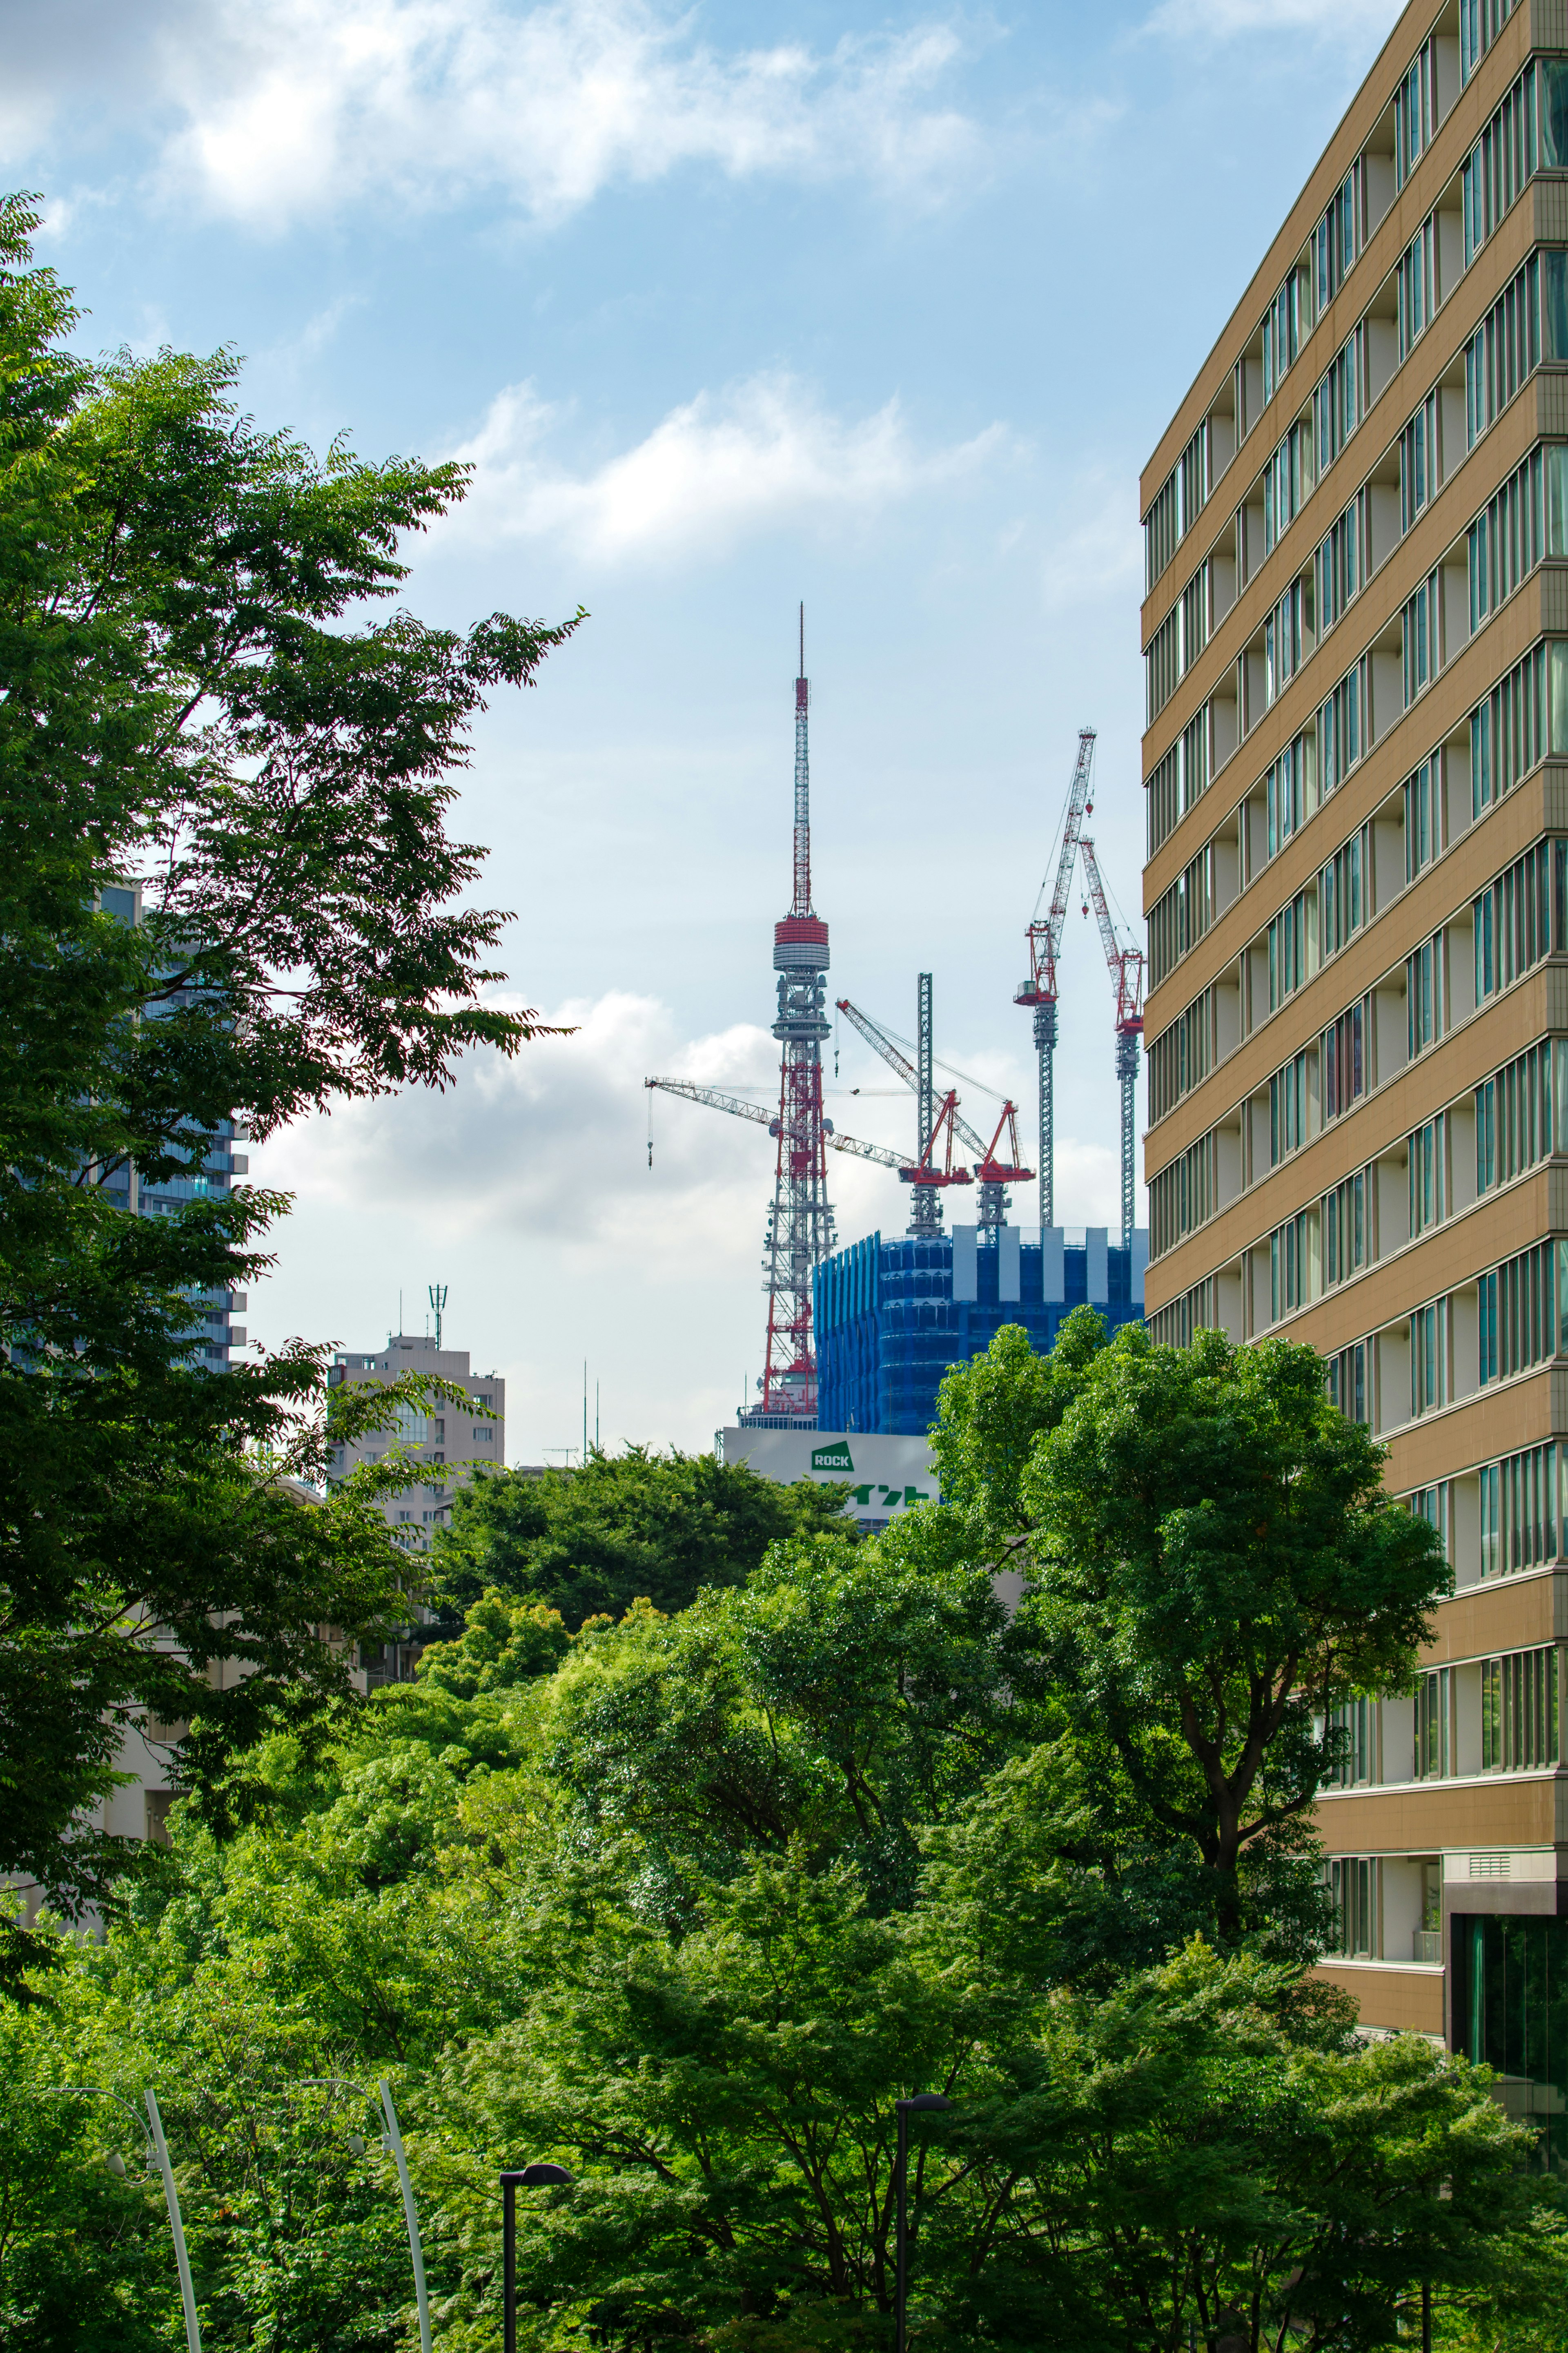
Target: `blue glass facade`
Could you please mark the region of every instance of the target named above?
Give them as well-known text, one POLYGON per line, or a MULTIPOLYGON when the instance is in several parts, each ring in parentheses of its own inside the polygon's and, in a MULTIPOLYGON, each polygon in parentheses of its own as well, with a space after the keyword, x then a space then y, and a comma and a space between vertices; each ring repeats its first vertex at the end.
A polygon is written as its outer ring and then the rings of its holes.
MULTIPOLYGON (((1002 1253, 992 1248, 975 1252, 975 1299, 953 1299, 953 1239, 883 1240, 876 1232, 826 1260, 815 1275, 814 1307, 819 1383, 818 1428, 899 1435, 923 1435, 934 1419, 940 1379, 951 1366, 984 1353, 1004 1324, 1021 1324, 1037 1353, 1048 1351, 1071 1308, 1088 1302, 1089 1271, 1100 1261, 1087 1243, 1062 1248, 1062 1298, 1044 1297, 1045 1256, 1038 1242, 1018 1250, 1018 1300, 1000 1299, 1002 1253)), ((1142 1276, 1128 1249, 1103 1247, 1106 1297, 1093 1300, 1112 1330, 1143 1314, 1131 1293, 1142 1276)))

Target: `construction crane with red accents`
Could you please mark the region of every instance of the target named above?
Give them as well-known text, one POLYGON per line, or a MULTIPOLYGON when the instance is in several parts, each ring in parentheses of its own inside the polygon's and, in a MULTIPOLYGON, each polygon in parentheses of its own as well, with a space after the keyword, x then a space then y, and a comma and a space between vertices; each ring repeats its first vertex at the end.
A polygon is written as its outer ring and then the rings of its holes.
MULTIPOLYGON (((1005 1224, 1009 1205, 1005 1187, 1032 1180, 1035 1171, 1018 1165, 1016 1105, 1006 1100, 990 1144, 957 1113, 957 1095, 948 1097, 953 1106, 951 1124, 953 1134, 973 1159, 972 1180, 978 1184, 978 1225, 988 1232, 1005 1224), (1010 1158, 1005 1162, 998 1161, 994 1153, 1005 1125, 1008 1128, 1010 1158)), ((900 1041, 847 998, 837 1001, 837 1008, 910 1090, 919 1095, 921 1084, 921 1073, 901 1050, 900 1041)))
MULTIPOLYGON (((1093 904, 1115 998, 1116 1071, 1121 1088, 1121 1175, 1122 1247, 1131 1249, 1135 1221, 1135 1083, 1139 1068, 1140 1042, 1144 1028, 1142 1006, 1146 965, 1142 948, 1120 944, 1097 866, 1092 838, 1083 836, 1080 844, 1089 897, 1093 904)), ((1086 919, 1090 909, 1087 900, 1082 909, 1086 919)))
POLYGON ((1058 1038, 1058 965, 1072 877, 1083 818, 1091 807, 1089 797, 1096 731, 1087 728, 1079 732, 1078 753, 1069 789, 1054 889, 1047 915, 1039 914, 1046 890, 1043 883, 1026 934, 1030 959, 1029 976, 1016 989, 1014 1002, 1033 1009, 1038 1067, 1039 1131, 1039 1212, 1042 1229, 1054 1225, 1054 1054, 1058 1038))

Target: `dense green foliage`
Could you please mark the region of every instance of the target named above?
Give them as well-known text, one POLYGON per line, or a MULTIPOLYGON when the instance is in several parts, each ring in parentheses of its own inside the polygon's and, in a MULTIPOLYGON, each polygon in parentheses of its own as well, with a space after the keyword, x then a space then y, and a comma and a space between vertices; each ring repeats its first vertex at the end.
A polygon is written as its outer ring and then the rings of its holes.
POLYGON ((88 1830, 87 1813, 112 1788, 121 1727, 142 1714, 193 1725, 182 1753, 189 1785, 211 1808, 238 1803, 227 1768, 270 1725, 300 1721, 343 1690, 347 1652, 326 1630, 372 1631, 396 1603, 400 1560, 363 1480, 323 1510, 302 1509, 281 1474, 321 1480, 330 1446, 396 1405, 327 1398, 321 1352, 297 1344, 265 1364, 212 1366, 200 1346, 207 1311, 265 1268, 264 1230, 284 1203, 256 1190, 188 1182, 226 1120, 262 1138, 300 1110, 415 1082, 441 1085, 470 1046, 516 1051, 532 1025, 484 1001, 502 917, 466 903, 483 853, 444 829, 470 721, 493 686, 527 683, 564 630, 494 616, 463 637, 398 613, 362 619, 405 577, 398 544, 463 495, 464 470, 312 452, 237 412, 231 357, 79 360, 65 348, 78 315, 49 271, 31 266, 32 209, 16 198, 0 205, 0 1870, 35 1878, 68 1913, 108 1895, 128 1850, 88 1830), (144 1191, 184 1199, 171 1216, 131 1215, 130 1171, 144 1191))
POLYGON ((704 1587, 739 1584, 757 1567, 771 1543, 842 1525, 842 1490, 805 1481, 784 1487, 756 1476, 746 1465, 631 1445, 617 1455, 594 1450, 579 1471, 492 1472, 455 1493, 450 1525, 438 1532, 434 1547, 434 1596, 459 1613, 487 1588, 532 1597, 559 1610, 574 1630, 594 1614, 623 1615, 639 1597, 665 1612, 685 1609, 704 1587))
MULTIPOLYGON (((1079 1317, 1044 1363, 1007 1335, 948 1385, 940 1442, 958 1493, 869 1544, 822 1528, 775 1543, 749 1572, 666 1616, 646 1600, 576 1627, 535 1594, 487 1590, 406 1684, 342 1715, 326 1744, 276 1732, 260 1757, 270 1810, 224 1841, 190 1809, 127 1923, 55 1975, 53 2004, 5 2021, 14 2099, 0 2117, 0 2345, 171 2347, 179 2326, 166 2227, 138 2162, 114 2181, 102 2154, 136 2147, 122 2110, 46 2085, 156 2086, 178 2156, 207 2347, 338 2353, 412 2344, 409 2274, 394 2176, 366 2096, 383 2073, 395 2084, 420 2201, 438 2343, 459 2353, 499 2344, 498 2170, 550 2157, 576 2179, 521 2201, 521 2340, 531 2348, 739 2347, 771 2353, 890 2342, 893 2098, 940 2088, 954 2105, 917 2134, 913 2322, 924 2344, 1117 2353, 1392 2348, 1413 2333, 1426 2281, 1441 2346, 1567 2345, 1568 2249, 1550 2186, 1521 2166, 1531 2137, 1492 2102, 1488 2075, 1413 2037, 1360 2044, 1346 2003, 1216 1900, 1201 1821, 1153 1805, 1082 1699, 1053 1515, 1085 1449, 1113 1444, 1128 1385, 1157 1381, 1212 1465, 1235 1386, 1271 1402, 1277 1449, 1319 1442, 1305 1351, 1161 1353, 1079 1317), (1011 1621, 994 1598, 986 1553, 1005 1527, 1026 1535, 1030 1591, 1011 1621), (79 2249, 71 2322, 51 2302, 49 2249, 79 2249)), ((1355 1484, 1375 1672, 1395 1682, 1411 1664, 1390 1630, 1414 1583, 1391 1510, 1355 1484)), ((1322 1564, 1307 1546, 1278 1570, 1269 1623, 1322 1591, 1322 1564)), ((1150 1679, 1142 1733, 1180 1721, 1179 1688, 1150 1679)), ((1225 1660, 1236 1610, 1211 1610, 1203 1638, 1225 1660)), ((1166 1471, 1172 1544, 1181 1541, 1180 1479, 1166 1471)), ((1142 1388, 1151 1462, 1163 1451, 1142 1388)))

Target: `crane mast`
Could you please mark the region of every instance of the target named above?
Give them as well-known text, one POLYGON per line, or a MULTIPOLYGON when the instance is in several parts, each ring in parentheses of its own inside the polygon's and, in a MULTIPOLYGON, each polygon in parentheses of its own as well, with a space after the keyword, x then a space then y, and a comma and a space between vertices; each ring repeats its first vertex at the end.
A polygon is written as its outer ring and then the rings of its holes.
MULTIPOLYGON (((955 1095, 950 1125, 958 1141, 975 1160, 973 1174, 978 1185, 978 1224, 988 1237, 1005 1222, 1009 1203, 1005 1187, 1032 1179, 1035 1172, 1017 1166, 1016 1110, 1011 1101, 1005 1103, 991 1144, 957 1113, 955 1095), (1005 1164, 995 1159, 995 1146, 1005 1125, 1010 1136, 1010 1158, 1005 1164)), ((920 1073, 893 1038, 870 1017, 847 999, 836 1000, 837 1009, 911 1092, 920 1092, 920 1073)))
POLYGON ((1122 1247, 1131 1249, 1135 1221, 1135 1088, 1143 1024, 1142 1005, 1146 959, 1141 947, 1122 947, 1118 939, 1099 872, 1092 839, 1085 835, 1080 844, 1086 876, 1115 997, 1116 1071, 1121 1089, 1121 1171, 1122 1247))
POLYGON ((1058 965, 1074 864, 1089 797, 1096 730, 1081 729, 1068 796, 1054 889, 1047 913, 1042 918, 1038 910, 1045 894, 1043 884, 1026 935, 1030 962, 1029 975, 1015 990, 1015 1003, 1033 1009, 1038 1074, 1039 1124, 1039 1212, 1042 1229, 1054 1225, 1054 1054, 1058 1038, 1058 965))

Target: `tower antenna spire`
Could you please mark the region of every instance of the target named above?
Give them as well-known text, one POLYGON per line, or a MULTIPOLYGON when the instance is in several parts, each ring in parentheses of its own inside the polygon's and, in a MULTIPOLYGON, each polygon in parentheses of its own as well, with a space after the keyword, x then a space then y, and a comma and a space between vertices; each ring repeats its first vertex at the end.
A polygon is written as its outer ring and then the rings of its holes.
POLYGON ((813 1276, 837 1241, 825 1168, 830 1126, 824 1117, 821 1048, 829 1032, 826 1014, 828 928, 812 911, 808 721, 809 690, 804 661, 804 601, 798 610, 793 874, 790 913, 774 926, 773 964, 777 977, 777 1016, 772 1032, 781 1044, 779 1111, 772 1130, 777 1140, 774 1196, 763 1263, 769 1310, 765 1360, 757 1410, 766 1423, 816 1424, 817 1380, 813 1329, 813 1276))

